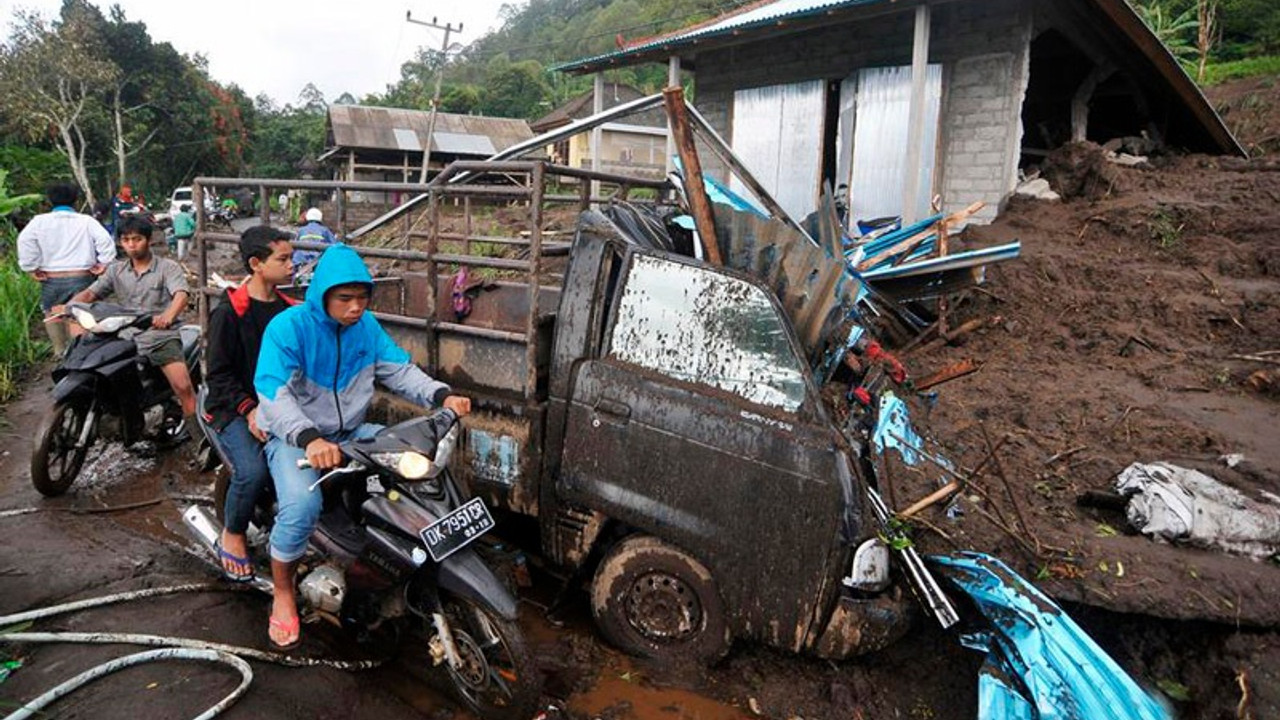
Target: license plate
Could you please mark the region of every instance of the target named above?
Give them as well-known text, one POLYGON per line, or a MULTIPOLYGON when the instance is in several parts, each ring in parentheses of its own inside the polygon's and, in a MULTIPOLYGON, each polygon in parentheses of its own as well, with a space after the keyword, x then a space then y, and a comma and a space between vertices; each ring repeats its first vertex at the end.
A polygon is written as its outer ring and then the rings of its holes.
POLYGON ((450 555, 466 546, 494 527, 495 523, 487 507, 480 498, 474 498, 422 530, 420 535, 434 562, 441 562, 450 555))

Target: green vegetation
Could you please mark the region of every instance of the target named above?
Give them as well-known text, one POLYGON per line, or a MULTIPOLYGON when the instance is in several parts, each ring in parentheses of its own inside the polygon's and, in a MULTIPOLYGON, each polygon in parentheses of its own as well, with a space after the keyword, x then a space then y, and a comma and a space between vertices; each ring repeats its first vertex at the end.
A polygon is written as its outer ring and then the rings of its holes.
MULTIPOLYGON (((0 261, 0 401, 8 400, 18 393, 17 381, 21 376, 22 370, 39 360, 48 350, 48 342, 33 339, 32 324, 39 318, 39 285, 18 267, 16 257, 8 251, 0 261)), ((9 231, 3 236, 7 247, 12 248, 16 237, 15 233, 9 231)))
POLYGON ((1232 80, 1261 76, 1280 75, 1280 55, 1267 56, 1210 64, 1206 68, 1206 73, 1203 84, 1209 86, 1232 80))

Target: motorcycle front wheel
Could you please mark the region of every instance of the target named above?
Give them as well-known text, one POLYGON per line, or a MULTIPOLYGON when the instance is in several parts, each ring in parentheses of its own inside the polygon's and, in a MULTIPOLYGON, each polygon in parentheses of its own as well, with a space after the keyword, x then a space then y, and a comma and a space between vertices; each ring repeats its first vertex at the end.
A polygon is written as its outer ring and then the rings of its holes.
POLYGON ((447 595, 441 600, 461 661, 459 669, 444 662, 456 696, 474 713, 485 720, 529 720, 537 711, 541 694, 540 677, 530 657, 520 628, 513 622, 496 615, 492 610, 465 599, 447 595))
POLYGON ((43 419, 33 441, 31 464, 31 477, 35 489, 45 496, 54 497, 66 492, 80 472, 94 437, 92 431, 83 446, 78 446, 89 415, 89 408, 85 405, 73 405, 65 402, 56 404, 43 419))

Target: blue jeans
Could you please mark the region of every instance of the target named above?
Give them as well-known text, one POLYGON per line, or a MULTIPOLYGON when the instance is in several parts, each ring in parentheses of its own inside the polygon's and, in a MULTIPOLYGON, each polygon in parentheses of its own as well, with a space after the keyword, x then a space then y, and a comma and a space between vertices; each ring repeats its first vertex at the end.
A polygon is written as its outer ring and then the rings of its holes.
POLYGON ((225 527, 228 532, 235 534, 244 534, 251 520, 257 499, 270 480, 270 474, 262 444, 250 433, 246 419, 242 417, 237 417, 220 431, 215 431, 217 440, 226 456, 230 478, 224 507, 225 527))
MULTIPOLYGON (((271 557, 281 562, 292 562, 302 557, 305 553, 308 540, 314 530, 323 506, 322 487, 310 492, 309 487, 321 476, 315 469, 300 469, 296 462, 306 457, 305 450, 291 445, 281 438, 271 435, 265 447, 265 453, 277 493, 277 513, 270 537, 271 557)), ((329 436, 324 439, 337 443, 353 439, 371 438, 385 426, 365 422, 355 429, 329 436)))

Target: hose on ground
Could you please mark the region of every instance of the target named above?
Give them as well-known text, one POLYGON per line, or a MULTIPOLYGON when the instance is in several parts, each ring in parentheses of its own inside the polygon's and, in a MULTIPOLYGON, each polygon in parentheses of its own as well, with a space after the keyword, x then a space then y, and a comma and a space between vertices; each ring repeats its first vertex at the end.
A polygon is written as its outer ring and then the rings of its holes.
POLYGON ((233 691, 216 704, 197 716, 194 720, 209 720, 228 708, 246 692, 253 679, 253 673, 249 664, 239 657, 225 652, 179 648, 166 648, 146 651, 114 659, 82 673, 37 697, 6 717, 5 720, 26 720, 40 714, 44 708, 86 684, 113 672, 142 663, 178 659, 220 663, 230 665, 241 674, 241 682, 233 691))
POLYGON ((236 701, 246 690, 252 678, 252 671, 242 657, 289 667, 324 667, 348 671, 369 670, 382 664, 382 660, 346 661, 300 657, 195 639, 127 633, 39 632, 3 632, 2 628, 71 612, 134 600, 188 592, 223 591, 238 589, 211 583, 192 583, 131 591, 66 603, 0 617, 0 642, 112 644, 130 644, 162 648, 115 659, 98 666, 67 681, 37 698, 3 720, 16 720, 29 717, 46 705, 99 677, 134 664, 170 659, 189 659, 230 664, 242 673, 242 683, 236 690, 196 719, 203 720, 216 716, 236 701))

